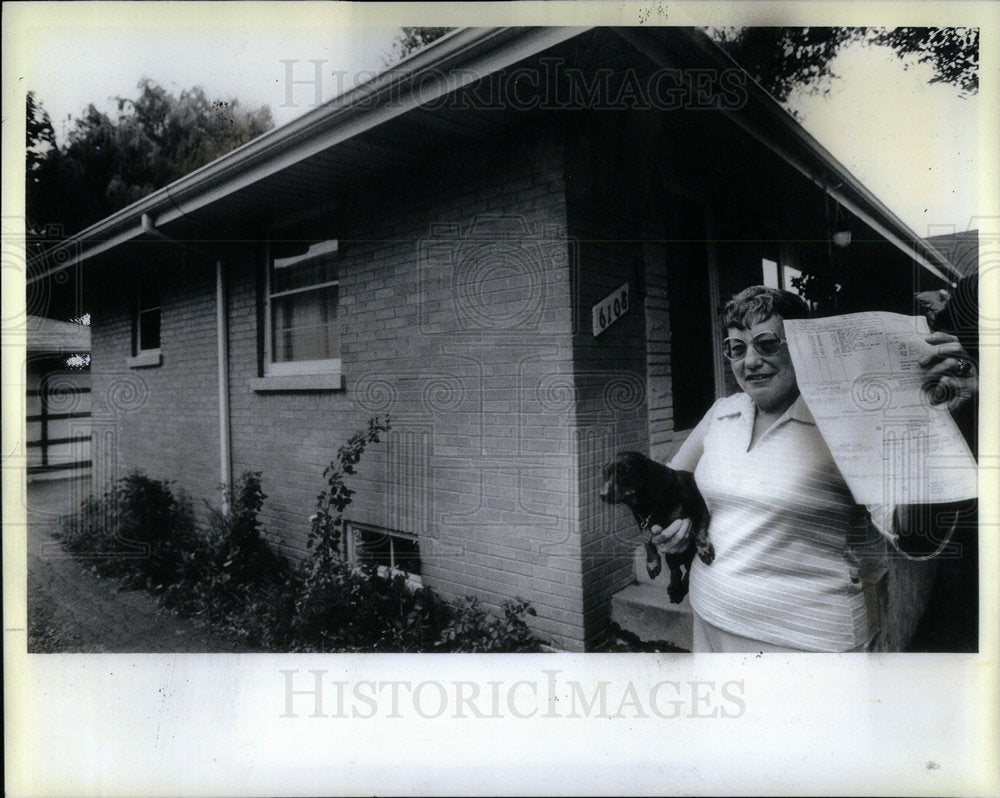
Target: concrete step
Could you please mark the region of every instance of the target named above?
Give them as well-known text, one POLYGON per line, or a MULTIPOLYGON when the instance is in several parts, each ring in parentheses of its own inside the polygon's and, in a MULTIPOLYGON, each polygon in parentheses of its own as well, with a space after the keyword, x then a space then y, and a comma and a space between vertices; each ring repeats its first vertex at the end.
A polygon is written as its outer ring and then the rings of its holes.
POLYGON ((679 604, 671 604, 667 591, 669 573, 665 570, 654 580, 650 580, 645 569, 645 551, 641 546, 635 552, 635 568, 636 582, 613 595, 611 613, 612 621, 644 642, 664 641, 674 646, 690 651, 692 644, 692 611, 687 597, 679 604))
POLYGON ((612 597, 612 621, 644 642, 663 641, 690 652, 692 644, 692 613, 687 597, 679 604, 671 604, 665 589, 651 583, 630 585, 612 597))

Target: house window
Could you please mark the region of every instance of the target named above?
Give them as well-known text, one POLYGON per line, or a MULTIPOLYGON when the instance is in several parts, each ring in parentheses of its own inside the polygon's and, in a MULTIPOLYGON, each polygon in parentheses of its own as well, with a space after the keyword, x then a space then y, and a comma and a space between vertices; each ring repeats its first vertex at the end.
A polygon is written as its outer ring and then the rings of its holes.
POLYGON ((141 272, 137 290, 136 309, 134 328, 134 350, 133 354, 138 355, 144 353, 158 351, 160 347, 161 307, 161 297, 159 276, 158 272, 151 269, 146 269, 141 272))
MULTIPOLYGON (((774 285, 792 293, 802 296, 802 292, 795 282, 803 278, 803 272, 799 267, 803 258, 808 258, 801 245, 787 240, 780 247, 780 267, 773 260, 774 268, 780 273, 780 284, 774 285)), ((765 261, 765 270, 768 268, 765 261)), ((766 286, 771 284, 765 282, 766 286)))
POLYGON ((782 287, 779 280, 779 268, 777 262, 768 258, 762 258, 761 264, 762 266, 762 284, 768 288, 779 289, 782 287))
POLYGON ((267 321, 265 373, 270 376, 332 373, 340 370, 340 332, 338 320, 339 280, 338 268, 339 240, 330 237, 324 219, 282 228, 273 234, 270 241, 267 276, 267 321))
POLYGON ((802 292, 795 282, 803 277, 802 271, 786 263, 780 266, 777 261, 762 257, 762 284, 770 288, 782 289, 802 297, 802 292))
POLYGON ((783 289, 801 296, 801 292, 794 282, 794 280, 801 279, 802 275, 801 271, 790 266, 783 266, 783 289))
POLYGON ((349 527, 350 532, 347 537, 348 557, 349 561, 360 566, 376 566, 380 574, 387 575, 394 573, 402 573, 412 583, 421 585, 421 566, 418 540, 415 536, 394 531, 389 531, 376 527, 351 523, 349 527))

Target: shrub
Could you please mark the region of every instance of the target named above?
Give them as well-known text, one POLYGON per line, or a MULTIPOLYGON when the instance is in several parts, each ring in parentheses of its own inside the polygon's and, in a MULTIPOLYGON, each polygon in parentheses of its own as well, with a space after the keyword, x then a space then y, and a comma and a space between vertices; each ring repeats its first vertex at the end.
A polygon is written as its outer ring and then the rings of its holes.
POLYGON ((261 488, 261 472, 247 472, 242 475, 234 490, 228 490, 231 508, 229 516, 211 507, 209 547, 214 565, 221 577, 234 584, 258 585, 280 581, 289 569, 287 561, 268 546, 263 536, 258 515, 266 497, 261 488))
POLYGON ((440 651, 471 652, 513 653, 536 652, 540 650, 541 641, 534 637, 524 619, 524 614, 535 616, 537 612, 525 600, 507 601, 502 603, 503 618, 498 618, 487 613, 476 598, 467 597, 454 613, 453 617, 441 632, 437 646, 440 651))
POLYGON ((62 526, 62 541, 66 548, 76 553, 93 557, 95 569, 102 575, 121 577, 124 585, 159 590, 176 580, 182 572, 187 554, 197 543, 191 506, 185 497, 174 497, 169 482, 156 481, 137 471, 121 479, 100 497, 87 499, 77 514, 64 518, 62 526))
POLYGON ((390 419, 383 422, 377 417, 369 419, 367 428, 353 435, 337 452, 336 458, 323 471, 328 486, 318 495, 306 546, 309 554, 301 591, 296 600, 293 624, 295 633, 305 647, 329 648, 337 639, 345 646, 363 645, 359 641, 367 638, 361 630, 365 625, 364 618, 369 617, 377 595, 369 596, 372 602, 363 607, 355 599, 364 592, 365 576, 369 580, 378 577, 375 573, 354 572, 343 559, 344 529, 343 512, 352 501, 353 491, 345 484, 345 476, 356 474, 355 467, 369 444, 380 442, 380 434, 390 429, 390 419))
POLYGON ((228 515, 210 506, 210 531, 203 543, 191 550, 185 558, 182 577, 164 592, 163 603, 183 615, 204 615, 221 631, 253 645, 265 648, 276 646, 287 636, 297 587, 296 575, 288 561, 269 547, 264 537, 258 516, 266 497, 261 488, 261 472, 243 472, 233 489, 227 489, 231 509, 228 515))
POLYGON ((338 561, 328 569, 312 577, 304 583, 302 594, 296 605, 294 632, 298 651, 350 651, 415 652, 432 650, 441 629, 449 617, 449 607, 428 588, 412 589, 403 575, 381 576, 372 568, 356 570, 338 561))
POLYGON ((541 643, 531 633, 522 616, 536 613, 524 600, 503 602, 504 618, 498 618, 488 613, 475 598, 467 597, 460 607, 451 606, 427 587, 413 589, 402 574, 380 575, 373 568, 353 569, 340 562, 319 578, 313 579, 296 608, 294 635, 297 651, 359 651, 405 653, 420 652, 539 652, 541 643))

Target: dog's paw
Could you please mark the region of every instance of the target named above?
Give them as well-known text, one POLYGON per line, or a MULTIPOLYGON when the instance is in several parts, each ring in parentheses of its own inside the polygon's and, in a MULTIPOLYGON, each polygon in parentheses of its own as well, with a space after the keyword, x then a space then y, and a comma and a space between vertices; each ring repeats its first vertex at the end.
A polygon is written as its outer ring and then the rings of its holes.
POLYGON ((699 556, 703 563, 709 565, 714 561, 715 553, 713 545, 709 542, 703 547, 699 548, 698 552, 699 556))
POLYGON ((675 604, 681 603, 688 592, 687 586, 674 589, 668 588, 668 595, 671 602, 675 604))
POLYGON ((646 565, 647 572, 650 579, 654 579, 662 572, 662 564, 660 559, 658 556, 655 560, 647 558, 646 565))

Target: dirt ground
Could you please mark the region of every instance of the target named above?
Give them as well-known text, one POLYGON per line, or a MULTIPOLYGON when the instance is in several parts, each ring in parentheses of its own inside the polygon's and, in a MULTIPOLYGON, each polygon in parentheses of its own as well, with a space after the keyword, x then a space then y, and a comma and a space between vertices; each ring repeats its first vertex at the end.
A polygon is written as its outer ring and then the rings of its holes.
POLYGON ((62 652, 113 653, 127 652, 160 653, 233 652, 241 650, 235 644, 212 633, 193 620, 180 618, 159 607, 155 597, 142 590, 118 590, 115 580, 101 579, 89 570, 85 563, 67 555, 52 534, 58 527, 59 516, 77 506, 87 481, 61 480, 29 484, 27 493, 28 517, 27 595, 28 605, 28 653, 62 652))

